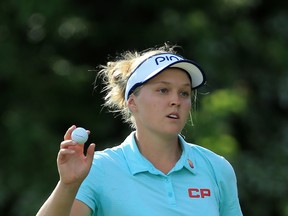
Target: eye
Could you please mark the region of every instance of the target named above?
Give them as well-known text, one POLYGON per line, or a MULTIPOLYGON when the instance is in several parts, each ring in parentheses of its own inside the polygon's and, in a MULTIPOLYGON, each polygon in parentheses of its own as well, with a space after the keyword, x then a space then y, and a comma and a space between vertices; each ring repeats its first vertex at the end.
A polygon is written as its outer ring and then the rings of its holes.
POLYGON ((166 88, 162 88, 158 89, 158 92, 162 94, 167 94, 168 93, 168 89, 166 88))
POLYGON ((181 91, 180 94, 181 97, 190 97, 191 93, 188 91, 181 91))

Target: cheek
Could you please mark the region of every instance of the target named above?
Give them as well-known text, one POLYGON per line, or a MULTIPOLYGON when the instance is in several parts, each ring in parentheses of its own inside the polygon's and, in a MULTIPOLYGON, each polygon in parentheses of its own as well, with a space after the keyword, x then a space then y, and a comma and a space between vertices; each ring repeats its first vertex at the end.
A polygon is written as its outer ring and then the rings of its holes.
POLYGON ((183 101, 183 107, 185 107, 185 109, 189 109, 190 110, 192 106, 192 103, 190 99, 188 100, 183 101))
POLYGON ((185 112, 187 117, 188 117, 192 107, 191 101, 186 101, 188 102, 183 103, 182 107, 184 111, 185 112))
POLYGON ((163 107, 162 107, 160 102, 159 101, 155 101, 151 100, 146 104, 145 105, 145 106, 144 110, 146 107, 146 112, 149 113, 158 112, 159 110, 163 111, 163 107))
POLYGON ((139 97, 139 101, 140 103, 139 105, 143 108, 149 111, 149 109, 156 109, 159 105, 159 101, 156 97, 152 97, 154 96, 148 93, 150 92, 143 91, 138 97, 139 97))
POLYGON ((156 120, 157 118, 157 117, 161 116, 161 113, 163 113, 165 109, 165 107, 162 102, 158 100, 154 100, 150 99, 150 100, 144 103, 142 103, 141 110, 142 111, 140 111, 143 118, 148 119, 148 118, 153 121, 153 119, 156 120))

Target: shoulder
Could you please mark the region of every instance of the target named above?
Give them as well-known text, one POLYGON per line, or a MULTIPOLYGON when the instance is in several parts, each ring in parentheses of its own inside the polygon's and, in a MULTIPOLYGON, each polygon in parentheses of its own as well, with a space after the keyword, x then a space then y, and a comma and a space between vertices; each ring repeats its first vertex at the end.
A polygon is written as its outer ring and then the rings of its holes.
POLYGON ((205 170, 212 174, 214 180, 219 190, 220 200, 220 209, 221 215, 242 215, 240 206, 238 198, 237 183, 236 175, 232 166, 229 161, 222 156, 208 149, 198 145, 187 143, 186 142, 186 146, 189 150, 189 156, 195 160, 195 167, 197 170, 197 172, 202 172, 205 170))
POLYGON ((99 187, 100 188, 105 184, 105 180, 110 173, 113 172, 113 173, 120 167, 123 167, 123 165, 121 166, 121 160, 118 159, 121 158, 121 149, 118 145, 117 147, 115 147, 99 151, 95 151, 93 160, 92 165, 88 174, 88 175, 85 180, 86 184, 91 185, 95 185, 95 181, 97 184, 94 189, 99 191, 99 187))
POLYGON ((103 165, 109 163, 120 163, 118 162, 124 159, 123 156, 122 146, 120 144, 119 146, 111 147, 113 148, 108 148, 104 150, 98 151, 95 152, 93 161, 93 165, 99 166, 101 164, 103 165))
POLYGON ((130 145, 133 141, 133 133, 132 133, 126 137, 126 139, 119 144, 113 147, 104 149, 105 150, 97 151, 95 152, 94 157, 94 162, 96 161, 109 162, 113 162, 118 161, 116 162, 126 159, 124 158, 125 152, 124 154, 126 148, 130 149, 131 147, 131 145, 130 145))
POLYGON ((204 157, 208 160, 214 163, 217 163, 214 165, 225 166, 231 166, 227 159, 221 155, 218 154, 204 147, 194 144, 189 144, 190 148, 196 152, 203 157, 204 157))
POLYGON ((187 143, 193 156, 197 158, 196 164, 197 163, 203 163, 209 166, 213 171, 218 178, 225 179, 230 179, 230 178, 235 176, 234 170, 231 164, 227 159, 220 155, 204 147, 195 144, 187 143))

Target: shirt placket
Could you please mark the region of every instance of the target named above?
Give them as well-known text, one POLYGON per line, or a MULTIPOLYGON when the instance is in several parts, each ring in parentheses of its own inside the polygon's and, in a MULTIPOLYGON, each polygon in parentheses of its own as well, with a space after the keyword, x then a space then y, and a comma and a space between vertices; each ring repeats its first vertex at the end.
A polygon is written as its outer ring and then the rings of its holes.
POLYGON ((175 194, 172 182, 171 177, 167 176, 163 178, 165 186, 166 191, 166 195, 168 204, 173 205, 177 204, 176 203, 175 194))

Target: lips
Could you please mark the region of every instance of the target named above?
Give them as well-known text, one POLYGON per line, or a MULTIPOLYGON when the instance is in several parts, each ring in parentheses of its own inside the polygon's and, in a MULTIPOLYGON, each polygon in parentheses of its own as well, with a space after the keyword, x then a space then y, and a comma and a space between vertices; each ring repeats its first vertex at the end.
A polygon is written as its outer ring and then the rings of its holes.
POLYGON ((177 113, 172 113, 166 116, 169 118, 174 119, 179 119, 179 114, 177 113))

